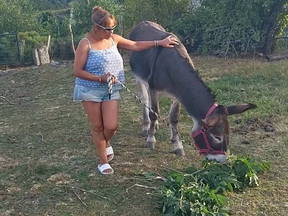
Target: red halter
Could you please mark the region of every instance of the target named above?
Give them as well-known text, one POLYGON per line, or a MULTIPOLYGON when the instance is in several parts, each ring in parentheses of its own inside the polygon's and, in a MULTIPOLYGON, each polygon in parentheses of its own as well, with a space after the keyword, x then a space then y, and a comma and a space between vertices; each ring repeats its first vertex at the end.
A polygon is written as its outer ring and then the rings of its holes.
MULTIPOLYGON (((202 127, 200 129, 192 133, 192 136, 195 142, 195 144, 200 154, 222 154, 226 155, 225 151, 221 150, 217 150, 213 149, 209 142, 209 140, 207 136, 206 129, 202 127)), ((214 103, 209 109, 205 117, 205 119, 210 115, 212 114, 214 110, 218 107, 218 104, 214 103)))

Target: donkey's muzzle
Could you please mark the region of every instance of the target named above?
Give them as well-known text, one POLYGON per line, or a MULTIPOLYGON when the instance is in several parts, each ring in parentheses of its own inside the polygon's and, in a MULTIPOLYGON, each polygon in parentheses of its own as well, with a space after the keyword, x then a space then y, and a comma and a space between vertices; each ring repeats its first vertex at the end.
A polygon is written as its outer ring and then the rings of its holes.
POLYGON ((192 138, 194 139, 195 143, 196 146, 200 154, 206 155, 209 154, 221 154, 226 155, 227 146, 223 143, 220 144, 216 146, 218 147, 212 145, 210 142, 205 130, 203 129, 201 129, 192 133, 192 138))

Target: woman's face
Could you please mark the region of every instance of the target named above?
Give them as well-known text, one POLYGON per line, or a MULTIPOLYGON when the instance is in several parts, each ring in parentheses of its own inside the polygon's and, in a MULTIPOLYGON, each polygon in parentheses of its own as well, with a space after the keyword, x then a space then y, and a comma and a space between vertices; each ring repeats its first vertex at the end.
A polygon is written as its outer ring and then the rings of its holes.
POLYGON ((105 39, 109 39, 113 33, 114 30, 116 26, 114 21, 111 19, 109 19, 107 23, 107 25, 103 26, 98 24, 94 24, 94 28, 96 33, 102 38, 105 39))

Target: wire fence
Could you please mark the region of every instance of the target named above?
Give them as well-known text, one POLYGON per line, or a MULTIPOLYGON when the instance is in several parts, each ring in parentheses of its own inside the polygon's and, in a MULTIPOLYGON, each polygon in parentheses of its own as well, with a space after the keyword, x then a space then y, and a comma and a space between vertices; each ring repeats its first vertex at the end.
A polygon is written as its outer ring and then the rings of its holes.
POLYGON ((4 34, 0 34, 0 65, 18 65, 21 63, 20 54, 20 50, 18 37, 16 33, 6 33, 4 34))

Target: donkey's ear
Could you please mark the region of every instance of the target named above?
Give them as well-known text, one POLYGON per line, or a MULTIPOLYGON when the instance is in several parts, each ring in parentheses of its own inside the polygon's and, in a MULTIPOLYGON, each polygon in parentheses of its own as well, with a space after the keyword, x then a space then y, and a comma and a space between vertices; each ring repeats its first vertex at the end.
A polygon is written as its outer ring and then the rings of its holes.
POLYGON ((229 115, 238 114, 246 111, 250 109, 253 109, 257 107, 255 104, 249 104, 251 103, 247 104, 234 105, 226 107, 227 113, 229 115))

